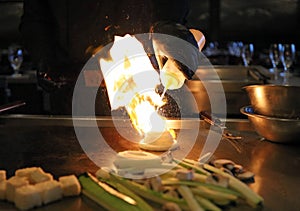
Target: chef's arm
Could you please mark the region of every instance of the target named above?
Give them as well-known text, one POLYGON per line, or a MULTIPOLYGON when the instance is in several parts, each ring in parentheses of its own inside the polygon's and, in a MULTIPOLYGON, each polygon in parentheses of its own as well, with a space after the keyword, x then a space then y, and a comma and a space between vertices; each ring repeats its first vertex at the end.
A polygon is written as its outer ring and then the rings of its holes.
POLYGON ((161 81, 166 89, 177 89, 181 87, 186 79, 191 79, 200 62, 200 56, 199 52, 203 46, 205 41, 203 34, 199 31, 194 29, 190 30, 184 26, 175 22, 165 21, 155 23, 151 29, 154 50, 159 67, 161 81))
POLYGON ((54 33, 54 23, 52 19, 51 21, 51 16, 49 11, 50 9, 47 5, 47 1, 33 0, 24 0, 24 11, 23 15, 21 19, 20 29, 24 46, 29 52, 32 59, 34 63, 38 64, 42 60, 48 59, 49 60, 54 57, 55 39, 53 35, 54 33))
POLYGON ((50 89, 54 89, 57 85, 55 81, 57 81, 59 77, 60 73, 59 67, 62 59, 64 58, 63 52, 59 47, 57 40, 57 35, 56 24, 54 19, 51 13, 51 9, 48 4, 48 0, 24 0, 24 7, 23 14, 21 20, 20 26, 20 30, 24 47, 27 49, 34 64, 36 65, 37 69, 38 82, 46 91, 50 91, 50 89))

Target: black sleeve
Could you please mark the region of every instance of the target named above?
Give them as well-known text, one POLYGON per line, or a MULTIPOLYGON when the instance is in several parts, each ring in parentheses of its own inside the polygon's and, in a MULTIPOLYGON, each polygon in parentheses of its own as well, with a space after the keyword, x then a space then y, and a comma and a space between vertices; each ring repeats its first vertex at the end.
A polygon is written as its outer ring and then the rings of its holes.
POLYGON ((48 5, 48 1, 44 0, 24 0, 24 7, 20 25, 20 30, 24 47, 27 49, 30 55, 33 62, 37 64, 44 60, 54 60, 55 54, 55 21, 51 13, 50 8, 48 5))
POLYGON ((190 4, 189 0, 152 0, 154 9, 153 12, 153 22, 162 21, 171 21, 185 25, 187 21, 186 19, 190 9, 190 4))

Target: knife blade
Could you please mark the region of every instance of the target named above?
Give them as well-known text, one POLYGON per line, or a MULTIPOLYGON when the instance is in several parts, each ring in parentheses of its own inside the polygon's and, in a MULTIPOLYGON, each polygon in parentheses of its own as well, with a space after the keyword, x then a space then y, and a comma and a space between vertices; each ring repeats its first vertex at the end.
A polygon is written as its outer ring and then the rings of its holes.
POLYGON ((242 137, 240 136, 233 135, 232 133, 228 131, 226 126, 222 123, 220 119, 214 117, 207 112, 205 111, 201 111, 199 114, 202 119, 207 123, 210 125, 215 126, 220 129, 220 132, 223 138, 227 140, 237 151, 237 152, 241 153, 241 149, 238 143, 233 141, 242 140, 242 137))
POLYGON ((16 101, 14 102, 3 105, 0 106, 0 113, 11 109, 16 108, 27 104, 23 101, 16 101))
POLYGON ((135 200, 132 198, 116 190, 107 184, 103 182, 102 182, 96 178, 96 177, 91 174, 92 173, 87 172, 87 175, 98 185, 110 194, 115 196, 119 198, 132 205, 136 205, 137 204, 135 200))
POLYGON ((226 129, 226 126, 223 125, 220 119, 212 117, 213 116, 208 113, 209 112, 204 111, 201 111, 200 114, 200 118, 203 118, 204 121, 213 126, 216 126, 223 130, 226 129))

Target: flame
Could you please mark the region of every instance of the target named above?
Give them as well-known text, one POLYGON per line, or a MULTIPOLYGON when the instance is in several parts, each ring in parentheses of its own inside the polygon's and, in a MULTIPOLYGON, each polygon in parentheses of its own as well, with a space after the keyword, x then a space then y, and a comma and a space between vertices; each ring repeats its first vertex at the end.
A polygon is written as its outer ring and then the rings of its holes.
POLYGON ((148 133, 152 131, 158 132, 162 132, 166 130, 166 122, 164 118, 157 113, 157 111, 156 106, 161 105, 164 103, 158 94, 151 92, 140 95, 140 94, 137 93, 136 95, 132 100, 129 105, 126 106, 128 113, 133 125, 137 130, 140 134, 144 134, 148 133))
MULTIPOLYGON (((144 135, 151 132, 160 132, 169 131, 166 125, 166 119, 157 113, 158 108, 165 104, 161 96, 155 91, 155 87, 160 84, 159 74, 157 72, 153 67, 141 43, 133 36, 129 35, 125 35, 124 37, 116 36, 113 45, 110 50, 110 59, 100 59, 100 65, 106 84, 109 98, 112 109, 117 109, 120 107, 125 107, 134 127, 140 134, 144 135)), ((169 133, 174 137, 176 137, 174 131, 169 133)))
POLYGON ((125 35, 124 37, 116 36, 113 45, 110 50, 110 59, 105 59, 101 58, 100 61, 101 70, 103 74, 107 86, 107 90, 112 110, 125 106, 129 105, 131 100, 136 94, 144 90, 155 92, 155 88, 160 82, 158 73, 154 69, 141 43, 134 37, 129 35, 125 35))

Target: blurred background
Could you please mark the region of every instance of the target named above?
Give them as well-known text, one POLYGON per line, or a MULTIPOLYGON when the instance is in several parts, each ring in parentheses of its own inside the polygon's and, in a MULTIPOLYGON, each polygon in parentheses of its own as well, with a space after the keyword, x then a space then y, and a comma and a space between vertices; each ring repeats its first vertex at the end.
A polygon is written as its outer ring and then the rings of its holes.
MULTIPOLYGON (((204 34, 206 38, 206 44, 203 51, 214 65, 259 65, 266 68, 272 68, 273 66, 269 54, 271 44, 276 43, 295 44, 297 52, 296 58, 293 62, 293 66, 299 65, 300 33, 300 0, 253 0, 249 1, 231 0, 190 0, 191 8, 188 18, 188 26, 194 28, 200 29, 204 34), (251 43, 254 47, 250 63, 246 64, 242 57, 241 46, 251 43)), ((20 70, 21 73, 27 73, 25 77, 16 79, 8 76, 12 75, 14 72, 7 58, 8 49, 13 43, 17 44, 21 43, 21 38, 18 30, 23 4, 23 0, 0 0, 0 105, 11 101, 18 100, 22 95, 22 99, 28 102, 26 108, 17 111, 23 113, 46 113, 48 104, 47 99, 47 95, 36 84, 34 68, 31 63, 30 57, 25 50, 23 53, 23 61, 20 70)))
POLYGON ((292 42, 299 45, 300 26, 299 28, 300 18, 300 0, 253 0, 249 1, 229 0, 191 0, 192 8, 189 17, 189 21, 191 25, 198 26, 203 30, 209 41, 219 41, 223 43, 235 40, 239 40, 247 42, 252 42, 256 44, 257 49, 268 48, 270 43, 283 42, 292 42))
MULTIPOLYGON (((253 0, 249 1, 229 0, 190 0, 191 4, 191 10, 188 19, 188 25, 201 29, 204 33, 208 41, 217 41, 224 43, 229 41, 238 40, 250 42, 254 42, 258 48, 267 48, 269 43, 282 42, 293 42, 298 45, 300 41, 300 29, 299 25, 300 21, 300 0, 253 0)), ((0 48, 5 48, 11 43, 19 40, 18 26, 20 18, 22 14, 22 8, 23 4, 22 0, 0 0, 0 48)))

